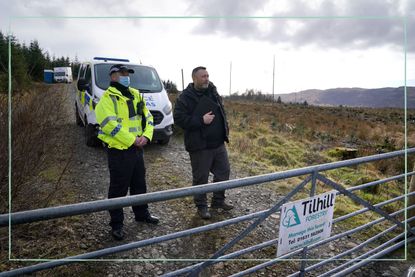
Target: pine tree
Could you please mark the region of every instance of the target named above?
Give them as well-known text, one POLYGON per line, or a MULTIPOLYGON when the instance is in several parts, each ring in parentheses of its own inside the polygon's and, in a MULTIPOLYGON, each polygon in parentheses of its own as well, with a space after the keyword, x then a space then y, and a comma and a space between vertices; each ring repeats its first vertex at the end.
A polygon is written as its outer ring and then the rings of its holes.
POLYGON ((43 79, 43 71, 44 69, 46 64, 46 60, 37 40, 33 40, 30 44, 27 55, 28 69, 28 74, 33 80, 40 81, 43 79))
POLYGON ((169 80, 165 81, 163 80, 162 82, 165 88, 168 93, 174 93, 172 94, 178 93, 177 86, 174 82, 169 80))

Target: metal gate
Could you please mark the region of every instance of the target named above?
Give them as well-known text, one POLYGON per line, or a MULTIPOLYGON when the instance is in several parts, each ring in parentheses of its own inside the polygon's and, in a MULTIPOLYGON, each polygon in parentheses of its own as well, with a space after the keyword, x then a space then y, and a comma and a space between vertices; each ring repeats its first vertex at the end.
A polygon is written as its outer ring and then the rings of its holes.
POLYGON ((62 259, 37 264, 1 273, 0 276, 13 276, 30 273, 55 267, 126 251, 171 240, 193 235, 246 221, 252 221, 247 227, 213 254, 210 258, 196 264, 168 273, 162 276, 198 276, 205 268, 217 263, 237 258, 242 255, 277 245, 278 238, 262 242, 246 248, 226 254, 227 251, 250 233, 267 218, 271 215, 278 212, 283 204, 287 202, 302 189, 310 184, 310 196, 314 195, 319 181, 326 186, 351 199, 364 207, 359 210, 334 218, 333 225, 350 218, 368 212, 376 214, 377 218, 360 226, 335 234, 330 237, 279 257, 270 259, 263 263, 236 273, 231 276, 243 276, 271 266, 296 256, 300 257, 297 271, 288 276, 303 276, 310 272, 318 273, 322 276, 343 276, 409 243, 415 241, 415 228, 411 229, 408 223, 415 220, 415 216, 406 220, 398 219, 398 216, 406 215, 408 210, 415 208, 415 204, 389 213, 381 208, 395 202, 406 201, 409 196, 415 197, 415 192, 401 195, 376 204, 372 204, 355 194, 356 191, 412 176, 415 172, 398 175, 352 187, 346 188, 324 176, 322 172, 339 168, 352 166, 401 156, 415 153, 415 148, 404 150, 330 163, 256 176, 197 186, 156 192, 119 198, 94 201, 0 215, 0 227, 89 213, 123 207, 180 198, 192 195, 261 184, 269 182, 302 176, 304 180, 270 208, 260 211, 190 229, 94 251, 62 259), (321 247, 328 243, 364 230, 382 222, 387 222, 392 225, 364 242, 329 258, 313 263, 311 250, 321 247), (369 245, 373 245, 378 240, 380 244, 359 256, 346 259, 341 259, 369 245), (384 242, 385 235, 399 229, 400 233, 384 242))

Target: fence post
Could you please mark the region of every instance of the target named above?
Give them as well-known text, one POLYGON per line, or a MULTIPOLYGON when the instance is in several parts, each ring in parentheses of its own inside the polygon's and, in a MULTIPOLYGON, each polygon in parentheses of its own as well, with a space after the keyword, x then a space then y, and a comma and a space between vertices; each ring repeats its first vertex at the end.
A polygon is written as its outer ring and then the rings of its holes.
MULTIPOLYGON (((415 175, 412 175, 410 181, 409 186, 408 193, 415 192, 415 175)), ((409 196, 408 199, 408 207, 415 204, 415 196, 409 196)), ((411 209, 407 211, 407 218, 409 218, 415 216, 415 209, 411 209)), ((413 228, 415 227, 415 221, 413 221, 409 223, 410 227, 413 228)), ((415 171, 415 162, 414 164, 413 171, 415 171)))

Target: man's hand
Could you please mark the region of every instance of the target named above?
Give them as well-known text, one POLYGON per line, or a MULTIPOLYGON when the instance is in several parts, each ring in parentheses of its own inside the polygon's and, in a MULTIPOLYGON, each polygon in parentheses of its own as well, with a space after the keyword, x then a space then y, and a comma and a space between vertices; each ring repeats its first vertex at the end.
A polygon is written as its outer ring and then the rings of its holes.
POLYGON ((204 124, 208 125, 211 124, 211 123, 215 117, 215 116, 211 110, 208 114, 207 112, 203 117, 203 120, 204 124))
POLYGON ((141 147, 145 146, 148 142, 148 139, 146 137, 142 136, 140 137, 136 137, 136 139, 134 143, 135 146, 137 147, 141 147))

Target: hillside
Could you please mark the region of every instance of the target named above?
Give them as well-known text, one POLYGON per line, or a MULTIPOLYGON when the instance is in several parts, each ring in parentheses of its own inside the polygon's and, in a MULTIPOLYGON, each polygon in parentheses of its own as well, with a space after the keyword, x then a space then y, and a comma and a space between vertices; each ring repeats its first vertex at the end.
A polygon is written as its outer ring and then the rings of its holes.
MULTIPOLYGON (((397 108, 404 108, 404 88, 402 87, 395 88, 391 87, 386 87, 384 88, 369 89, 357 88, 336 88, 324 90, 312 89, 286 94, 279 94, 275 95, 276 100, 279 96, 283 102, 302 102, 307 101, 310 105, 327 106, 341 106, 339 105, 354 107, 361 107, 382 108, 386 107, 397 108)), ((415 108, 415 87, 407 87, 408 103, 407 108, 415 108)))

